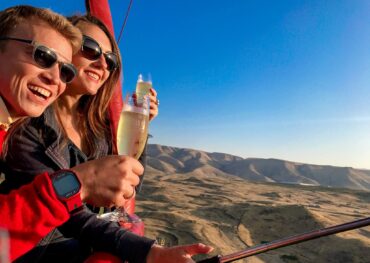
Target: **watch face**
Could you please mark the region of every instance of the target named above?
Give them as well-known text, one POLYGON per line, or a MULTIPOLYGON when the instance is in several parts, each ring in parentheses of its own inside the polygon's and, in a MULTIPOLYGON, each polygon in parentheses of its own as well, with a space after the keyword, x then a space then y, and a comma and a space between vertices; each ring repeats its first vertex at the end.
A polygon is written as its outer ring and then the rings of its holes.
POLYGON ((73 173, 69 172, 64 172, 57 175, 57 176, 53 178, 53 184, 56 191, 57 195, 62 197, 67 198, 74 195, 75 194, 80 190, 80 184, 76 177, 73 173))

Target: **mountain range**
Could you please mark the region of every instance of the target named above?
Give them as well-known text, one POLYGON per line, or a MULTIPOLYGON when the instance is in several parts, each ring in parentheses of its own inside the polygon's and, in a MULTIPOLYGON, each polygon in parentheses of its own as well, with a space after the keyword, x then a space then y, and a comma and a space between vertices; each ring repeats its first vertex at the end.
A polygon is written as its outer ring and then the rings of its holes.
POLYGON ((147 169, 153 172, 168 174, 216 175, 229 176, 236 176, 251 181, 301 185, 322 186, 332 188, 344 188, 357 190, 370 191, 370 170, 361 169, 357 169, 350 167, 339 167, 328 165, 317 165, 300 163, 276 159, 248 158, 244 158, 224 153, 213 152, 213 153, 197 150, 173 147, 154 144, 149 144, 147 148, 147 169))

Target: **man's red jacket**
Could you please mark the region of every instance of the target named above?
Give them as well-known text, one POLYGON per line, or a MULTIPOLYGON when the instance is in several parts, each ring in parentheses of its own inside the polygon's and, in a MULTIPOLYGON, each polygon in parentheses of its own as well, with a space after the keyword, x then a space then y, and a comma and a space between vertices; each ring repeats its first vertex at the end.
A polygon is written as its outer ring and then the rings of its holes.
MULTIPOLYGON (((0 227, 7 229, 9 234, 10 252, 10 260, 12 261, 30 250, 45 236, 52 230, 65 222, 69 219, 69 214, 64 204, 59 201, 55 193, 48 174, 45 173, 40 175, 31 183, 11 192, 7 195, 0 195, 0 227)), ((6 131, 0 130, 0 153, 6 131)))

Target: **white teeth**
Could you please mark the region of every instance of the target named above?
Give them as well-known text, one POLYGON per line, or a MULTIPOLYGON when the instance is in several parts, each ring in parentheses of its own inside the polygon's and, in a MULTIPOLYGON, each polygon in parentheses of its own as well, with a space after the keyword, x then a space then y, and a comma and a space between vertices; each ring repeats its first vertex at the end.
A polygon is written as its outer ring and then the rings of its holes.
POLYGON ((87 72, 87 74, 91 77, 96 80, 99 80, 100 77, 98 77, 100 76, 92 72, 87 72))
POLYGON ((32 85, 28 85, 28 87, 29 89, 38 93, 45 97, 45 98, 49 98, 51 96, 51 92, 47 90, 37 86, 32 85))

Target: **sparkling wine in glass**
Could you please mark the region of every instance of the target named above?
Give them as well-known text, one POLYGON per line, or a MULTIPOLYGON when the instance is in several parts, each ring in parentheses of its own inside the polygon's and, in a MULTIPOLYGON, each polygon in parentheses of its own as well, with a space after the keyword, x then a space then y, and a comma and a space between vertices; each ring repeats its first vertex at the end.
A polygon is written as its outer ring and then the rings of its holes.
MULTIPOLYGON (((132 94, 128 94, 125 99, 118 126, 117 137, 118 154, 130 156, 139 159, 144 149, 148 135, 148 129, 150 105, 149 97, 146 95, 142 96, 139 101, 137 93, 132 94)), ((107 218, 111 221, 118 222, 124 224, 132 220, 125 210, 130 210, 130 207, 126 206, 127 207, 120 207, 108 215, 102 215, 101 218, 107 218)), ((131 204, 130 200, 127 204, 131 204)))
POLYGON ((138 97, 133 96, 129 96, 124 104, 120 117, 117 134, 118 154, 130 156, 139 159, 144 149, 146 142, 148 134, 149 114, 149 100, 148 96, 143 96, 139 102, 138 97))

